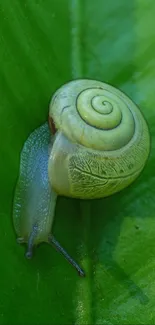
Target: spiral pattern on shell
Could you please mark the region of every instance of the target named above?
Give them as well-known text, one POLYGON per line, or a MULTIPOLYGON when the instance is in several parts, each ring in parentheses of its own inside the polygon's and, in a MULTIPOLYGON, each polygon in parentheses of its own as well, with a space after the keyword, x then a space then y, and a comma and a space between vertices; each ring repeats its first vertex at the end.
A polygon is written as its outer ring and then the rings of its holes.
POLYGON ((128 144, 135 135, 136 132, 140 133, 142 128, 141 122, 140 120, 142 116, 136 105, 123 93, 119 90, 103 82, 86 79, 82 80, 79 79, 68 83, 59 88, 54 95, 51 101, 49 114, 53 119, 57 129, 63 133, 70 140, 91 149, 109 151, 119 149, 128 144))

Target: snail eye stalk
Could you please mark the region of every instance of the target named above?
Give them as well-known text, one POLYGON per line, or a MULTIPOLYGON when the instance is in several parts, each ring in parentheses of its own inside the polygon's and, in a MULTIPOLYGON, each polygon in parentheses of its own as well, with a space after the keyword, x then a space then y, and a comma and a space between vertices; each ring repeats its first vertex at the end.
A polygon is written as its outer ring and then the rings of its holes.
POLYGON ((61 253, 70 264, 76 269, 78 273, 81 277, 85 277, 85 273, 84 272, 80 267, 73 259, 60 244, 55 238, 53 235, 49 235, 48 239, 48 243, 52 245, 57 251, 61 253))
POLYGON ((35 239, 37 235, 38 227, 36 224, 33 228, 33 229, 28 240, 27 251, 25 255, 27 259, 31 259, 33 255, 33 250, 35 239))

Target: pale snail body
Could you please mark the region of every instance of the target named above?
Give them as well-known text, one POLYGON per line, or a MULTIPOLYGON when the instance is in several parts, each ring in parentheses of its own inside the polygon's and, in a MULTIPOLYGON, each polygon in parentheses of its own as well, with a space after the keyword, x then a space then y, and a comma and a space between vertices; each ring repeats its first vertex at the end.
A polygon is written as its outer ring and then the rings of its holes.
POLYGON ((50 135, 49 129, 47 124, 45 124, 31 134, 27 140, 23 148, 21 156, 20 173, 20 177, 16 187, 16 193, 14 203, 14 225, 21 242, 28 242, 28 240, 33 228, 37 223, 39 228, 38 234, 36 234, 34 244, 38 244, 43 241, 48 241, 47 235, 52 226, 55 205, 53 203, 56 199, 56 194, 51 188, 49 183, 47 170, 48 168, 49 151, 50 135))
POLYGON ((85 274, 80 268, 70 257, 51 234, 57 195, 61 195, 83 199, 91 199, 105 197, 117 192, 121 190, 133 182, 141 172, 145 164, 148 157, 150 146, 150 139, 147 125, 141 113, 137 107, 128 97, 118 90, 111 86, 98 81, 88 80, 75 80, 61 87, 54 95, 50 104, 49 116, 57 131, 54 136, 50 137, 49 129, 47 124, 43 125, 32 133, 26 142, 22 151, 21 157, 20 174, 16 189, 16 193, 14 203, 14 226, 20 242, 28 243, 27 257, 31 257, 33 246, 43 242, 47 242, 54 245, 78 271, 81 276, 85 274), (127 134, 121 133, 127 130, 127 134), (90 103, 95 108, 91 108, 90 103))

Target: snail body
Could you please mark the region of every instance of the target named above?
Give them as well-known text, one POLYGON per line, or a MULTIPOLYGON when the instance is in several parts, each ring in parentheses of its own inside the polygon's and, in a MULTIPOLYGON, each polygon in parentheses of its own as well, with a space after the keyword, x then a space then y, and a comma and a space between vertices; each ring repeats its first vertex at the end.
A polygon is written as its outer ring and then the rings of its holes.
POLYGON ((47 171, 48 165, 49 150, 48 148, 50 140, 50 134, 49 129, 47 123, 34 131, 29 137, 26 142, 24 146, 21 154, 20 165, 20 175, 19 180, 17 184, 16 189, 14 204, 14 215, 13 217, 15 229, 19 237, 19 241, 23 242, 27 242, 32 232, 36 225, 38 225, 39 230, 34 239, 34 245, 36 245, 43 241, 48 241, 46 228, 51 230, 53 219, 53 214, 54 204, 53 204, 56 199, 56 194, 51 188, 49 183, 47 171))
POLYGON ((32 133, 24 145, 21 156, 20 171, 19 178, 17 184, 14 205, 14 212, 13 217, 15 230, 17 234, 19 243, 28 243, 28 247, 26 255, 28 258, 32 256, 33 247, 42 242, 47 242, 52 245, 63 254, 68 261, 76 268, 80 275, 84 275, 83 271, 61 246, 52 234, 52 226, 57 196, 60 195, 83 199, 92 199, 106 197, 119 191, 131 184, 138 176, 144 167, 148 157, 150 148, 150 140, 148 128, 144 118, 135 104, 124 94, 120 90, 99 81, 87 80, 75 80, 63 86, 54 94, 50 103, 49 114, 49 120, 51 129, 55 134, 51 136, 49 128, 47 123, 36 130, 32 133))
POLYGON ((27 245, 26 258, 30 259, 33 255, 33 247, 43 242, 53 245, 55 249, 61 253, 76 269, 80 276, 84 276, 85 275, 83 271, 64 249, 51 233, 57 196, 57 195, 51 187, 49 182, 48 173, 48 166, 49 152, 51 144, 50 139, 50 131, 47 123, 46 123, 35 130, 29 137, 25 143, 21 153, 20 162, 20 172, 15 192, 13 214, 13 220, 14 226, 17 236, 17 242, 21 244, 26 243, 27 245))

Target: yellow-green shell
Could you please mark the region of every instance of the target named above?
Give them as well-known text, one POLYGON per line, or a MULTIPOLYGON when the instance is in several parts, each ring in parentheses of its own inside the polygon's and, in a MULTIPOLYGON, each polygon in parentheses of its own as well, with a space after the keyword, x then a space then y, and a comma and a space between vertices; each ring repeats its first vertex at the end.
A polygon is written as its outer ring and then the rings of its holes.
POLYGON ((144 118, 137 106, 123 93, 119 90, 111 86, 99 81, 89 80, 75 80, 61 87, 54 95, 51 101, 49 114, 53 119, 58 130, 49 161, 49 177, 53 187, 58 194, 85 199, 105 197, 119 191, 127 186, 135 180, 142 170, 148 157, 150 148, 150 140, 148 128, 144 118))

